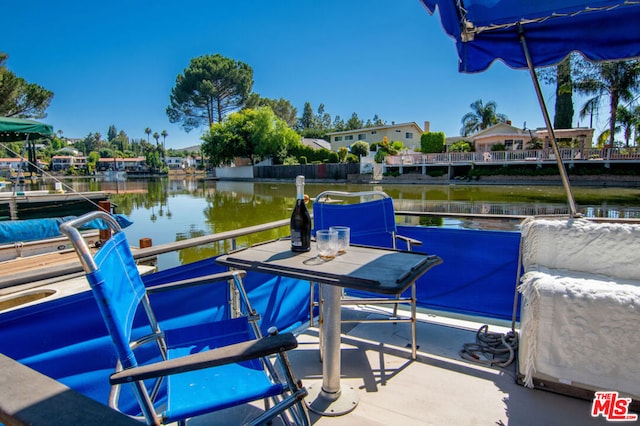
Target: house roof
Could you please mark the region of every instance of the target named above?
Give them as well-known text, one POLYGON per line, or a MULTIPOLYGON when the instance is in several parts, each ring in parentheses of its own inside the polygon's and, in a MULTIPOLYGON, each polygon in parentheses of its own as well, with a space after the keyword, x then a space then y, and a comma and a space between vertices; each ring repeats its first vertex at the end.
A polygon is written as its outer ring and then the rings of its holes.
POLYGON ((494 125, 472 135, 467 136, 474 140, 481 139, 485 137, 504 135, 508 136, 511 135, 528 135, 528 133, 523 130, 519 128, 506 123, 499 123, 494 125))
POLYGON ((324 149, 331 150, 331 143, 323 139, 307 138, 302 138, 301 143, 306 146, 316 149, 324 149))
POLYGON ((380 126, 363 128, 344 131, 327 133, 327 135, 333 135, 348 134, 363 131, 381 130, 386 129, 390 129, 407 126, 415 126, 422 133, 422 128, 415 122, 409 122, 380 126))
POLYGON ((127 158, 119 157, 115 158, 109 157, 99 158, 98 162, 111 162, 115 161, 126 162, 135 162, 144 161, 147 159, 144 157, 139 157, 133 157, 132 158, 126 157, 127 158))

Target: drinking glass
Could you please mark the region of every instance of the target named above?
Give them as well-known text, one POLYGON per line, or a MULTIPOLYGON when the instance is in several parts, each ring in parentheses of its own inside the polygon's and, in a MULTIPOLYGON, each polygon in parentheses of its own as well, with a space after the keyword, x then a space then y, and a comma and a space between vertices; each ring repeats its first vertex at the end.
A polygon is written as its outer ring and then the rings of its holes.
POLYGON ((338 240, 337 241, 337 253, 346 253, 348 247, 350 243, 350 228, 346 226, 332 226, 328 229, 331 231, 336 231, 338 235, 337 236, 338 240))
POLYGON ((316 232, 316 238, 318 254, 321 259, 329 260, 335 258, 337 251, 338 234, 337 231, 325 230, 320 230, 316 232))

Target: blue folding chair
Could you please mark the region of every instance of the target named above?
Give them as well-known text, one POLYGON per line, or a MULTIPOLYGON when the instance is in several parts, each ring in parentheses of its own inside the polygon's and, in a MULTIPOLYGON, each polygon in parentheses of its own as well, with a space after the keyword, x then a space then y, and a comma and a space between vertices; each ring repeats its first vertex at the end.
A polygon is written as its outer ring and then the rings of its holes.
MULTIPOLYGON (((348 226, 350 230, 350 243, 355 244, 387 248, 411 250, 415 246, 422 245, 421 241, 397 234, 393 199, 381 191, 348 192, 334 191, 325 191, 316 196, 313 207, 314 232, 321 229, 327 229, 331 226, 348 226)), ((394 322, 412 322, 412 358, 416 357, 415 323, 416 319, 417 301, 415 283, 412 283, 409 297, 398 294, 394 298, 384 297, 365 292, 348 290, 341 300, 341 305, 380 304, 393 304, 393 314, 388 318, 394 322), (398 304, 410 304, 410 318, 398 318, 398 304)), ((309 318, 313 318, 313 307, 322 305, 321 286, 319 286, 320 293, 319 302, 315 302, 314 286, 312 283, 311 296, 311 314, 309 318)), ((341 322, 381 322, 377 319, 365 320, 344 320, 341 322)), ((322 322, 322 311, 320 307, 319 314, 322 322)))
POLYGON ((276 329, 269 329, 269 336, 261 337, 258 325, 259 317, 250 304, 242 283, 243 271, 231 271, 145 288, 126 238, 117 222, 105 212, 93 212, 60 225, 61 230, 72 242, 78 254, 116 351, 118 363, 110 379, 112 387, 108 405, 150 425, 177 422, 184 426, 189 418, 258 400, 265 400, 265 409, 249 424, 263 424, 278 416, 286 423, 310 424, 304 397, 308 393, 296 380, 285 352, 298 346, 292 333, 278 334, 276 329), (182 319, 183 324, 162 330, 152 309, 148 294, 183 289, 197 285, 228 282, 228 296, 234 299, 223 320, 189 322, 190 317, 182 319), (93 219, 102 219, 114 233, 93 256, 76 228, 93 219), (140 318, 136 314, 140 305, 144 308, 145 326, 139 326, 140 318), (275 354, 275 366, 268 358, 275 354))

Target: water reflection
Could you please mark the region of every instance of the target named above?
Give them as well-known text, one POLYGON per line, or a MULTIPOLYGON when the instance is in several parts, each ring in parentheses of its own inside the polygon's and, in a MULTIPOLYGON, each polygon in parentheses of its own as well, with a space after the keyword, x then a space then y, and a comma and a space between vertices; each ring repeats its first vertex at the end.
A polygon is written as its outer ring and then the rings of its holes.
MULTIPOLYGON (((124 213, 135 222, 125 231, 132 244, 145 237, 151 238, 154 245, 178 241, 188 238, 222 232, 288 218, 295 201, 295 186, 293 182, 260 182, 206 181, 189 178, 165 179, 129 179, 122 181, 104 181, 97 179, 75 179, 64 182, 76 191, 108 191, 119 213, 124 213)), ((440 226, 507 230, 517 228, 518 220, 491 220, 464 218, 464 214, 478 213, 504 215, 568 214, 564 188, 545 186, 424 185, 385 185, 332 183, 307 183, 305 190, 312 198, 324 190, 353 191, 383 190, 394 198, 396 209, 402 211, 441 212, 461 214, 461 218, 423 217, 399 216, 399 222, 419 226, 440 226)), ((640 189, 622 188, 594 188, 574 187, 574 195, 579 211, 589 217, 640 218, 640 189)), ((162 268, 187 263, 231 250, 229 241, 183 250, 176 254, 161 255, 160 262, 162 268)), ((269 239, 282 237, 288 234, 288 229, 284 228, 238 239, 238 246, 245 246, 269 239)), ((50 188, 42 187, 32 189, 53 189, 53 181, 50 188)))

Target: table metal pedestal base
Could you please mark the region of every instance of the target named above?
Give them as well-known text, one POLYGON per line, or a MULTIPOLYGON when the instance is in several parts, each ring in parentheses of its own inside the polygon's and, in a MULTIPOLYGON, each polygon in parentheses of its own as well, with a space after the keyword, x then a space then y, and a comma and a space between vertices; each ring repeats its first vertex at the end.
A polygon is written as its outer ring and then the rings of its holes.
POLYGON ((340 304, 341 288, 333 285, 323 286, 322 294, 325 300, 322 305, 323 313, 323 338, 321 342, 323 358, 323 379, 321 383, 315 383, 307 387, 309 394, 307 398, 309 409, 318 414, 326 416, 337 416, 349 413, 357 406, 359 399, 354 387, 342 387, 340 381, 341 359, 340 349, 341 337, 340 331, 341 325, 341 308, 340 304))
POLYGON ((322 382, 319 381, 305 386, 309 394, 305 399, 309 409, 315 413, 324 416, 339 416, 349 413, 355 409, 359 401, 358 393, 352 386, 341 386, 339 391, 334 394, 325 392, 322 388, 322 382))

